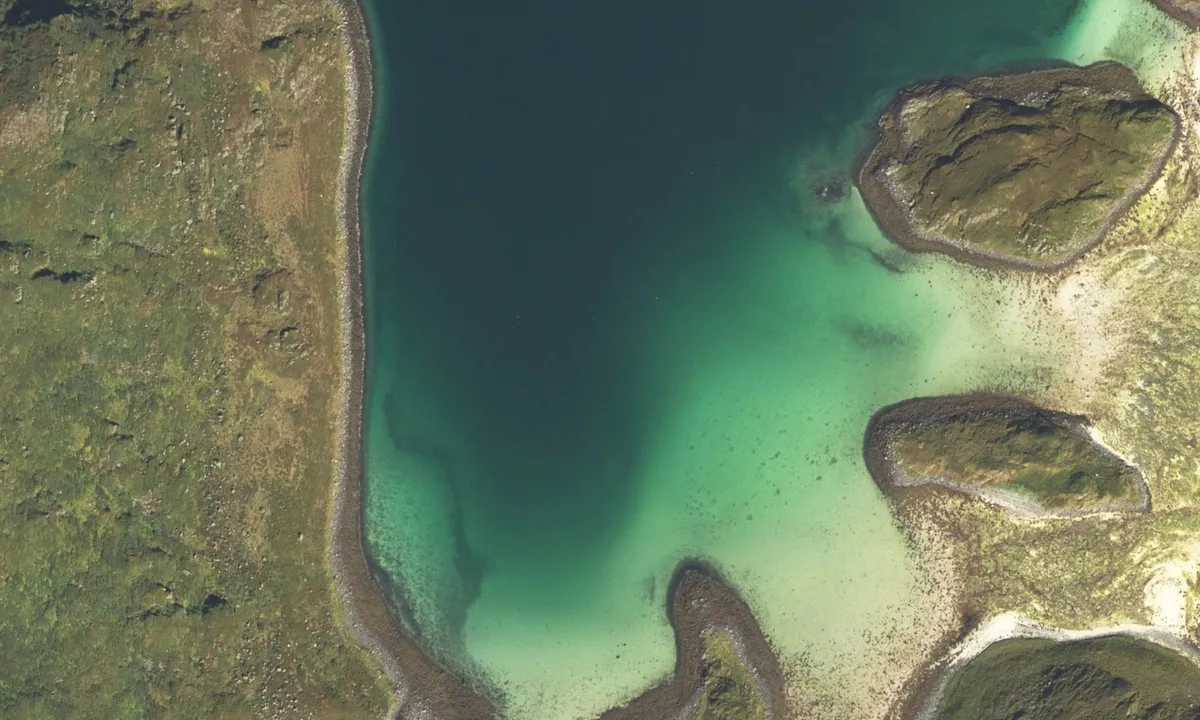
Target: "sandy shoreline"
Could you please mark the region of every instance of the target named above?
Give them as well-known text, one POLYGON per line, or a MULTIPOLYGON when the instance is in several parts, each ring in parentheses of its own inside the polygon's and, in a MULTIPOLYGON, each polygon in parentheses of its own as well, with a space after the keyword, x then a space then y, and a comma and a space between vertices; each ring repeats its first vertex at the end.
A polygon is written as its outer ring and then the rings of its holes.
POLYGON ((341 30, 348 54, 346 85, 346 132, 339 180, 337 210, 344 237, 339 303, 343 376, 338 398, 338 442, 330 523, 330 561, 335 587, 349 627, 355 639, 378 659, 396 689, 389 716, 427 720, 484 720, 496 716, 491 706, 454 676, 433 663, 410 638, 401 632, 369 567, 364 548, 362 522, 364 385, 366 360, 360 198, 364 162, 370 132, 374 94, 370 38, 359 0, 331 0, 341 14, 341 30))

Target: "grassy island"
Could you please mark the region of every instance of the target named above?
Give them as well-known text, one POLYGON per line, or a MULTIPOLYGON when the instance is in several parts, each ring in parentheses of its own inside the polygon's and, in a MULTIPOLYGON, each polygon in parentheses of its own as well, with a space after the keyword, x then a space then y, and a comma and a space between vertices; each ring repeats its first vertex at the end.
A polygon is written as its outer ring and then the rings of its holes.
POLYGON ((966 397, 922 398, 889 407, 875 416, 868 431, 867 448, 868 463, 878 483, 885 487, 937 484, 1036 512, 1076 513, 1147 508, 1148 500, 1138 471, 1088 437, 1085 417, 1050 411, 1013 398, 983 395, 966 397))
POLYGON ((1122 635, 1066 642, 1043 639, 1009 639, 992 644, 950 678, 932 720, 1007 720, 1013 718, 1052 718, 1059 720, 1194 720, 1200 717, 1200 667, 1175 652, 1154 643, 1122 635))
POLYGON ((1099 242, 1113 222, 1159 174, 1177 136, 1179 121, 1172 110, 1142 90, 1132 71, 1109 61, 1084 68, 1066 67, 1012 75, 919 85, 901 92, 879 119, 879 140, 860 170, 858 180, 864 199, 888 236, 912 251, 941 251, 975 265, 1006 265, 1027 268, 1054 268, 1068 263, 1099 242))

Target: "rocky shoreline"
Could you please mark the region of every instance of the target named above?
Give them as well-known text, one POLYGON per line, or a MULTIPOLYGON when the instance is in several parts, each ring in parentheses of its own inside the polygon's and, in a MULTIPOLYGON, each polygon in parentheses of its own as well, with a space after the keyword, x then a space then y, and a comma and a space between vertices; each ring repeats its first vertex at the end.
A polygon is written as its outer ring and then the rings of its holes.
MULTIPOLYGON (((487 720, 498 716, 490 702, 455 674, 434 662, 399 626, 374 575, 365 552, 363 530, 363 428, 366 358, 360 202, 363 169, 373 106, 373 73, 369 37, 359 0, 332 0, 342 15, 341 27, 348 53, 346 138, 339 184, 338 212, 345 239, 340 295, 343 377, 339 401, 340 424, 330 534, 330 559, 337 592, 354 638, 378 659, 396 690, 389 717, 428 720, 487 720)), ((706 562, 690 559, 679 563, 667 594, 667 615, 676 635, 676 667, 673 679, 602 715, 602 720, 658 720, 684 712, 696 703, 703 684, 703 639, 706 628, 728 631, 737 640, 738 654, 757 680, 773 719, 786 712, 783 674, 776 657, 748 607, 706 562)))
POLYGON ((336 590, 348 625, 356 640, 379 660, 395 689, 390 717, 435 720, 485 720, 496 716, 492 706, 458 678, 435 663, 399 628, 370 569, 365 552, 362 527, 364 378, 366 357, 360 204, 363 167, 370 132, 374 93, 370 38, 359 0, 331 0, 341 13, 341 31, 347 48, 346 107, 346 130, 338 192, 338 216, 344 235, 343 262, 339 295, 343 374, 338 405, 339 422, 330 535, 330 561, 336 590))
POLYGON ((1047 96, 1065 86, 1080 87, 1133 101, 1157 101, 1144 90, 1133 72, 1118 63, 1106 61, 1083 67, 1053 66, 1035 70, 967 78, 949 78, 913 86, 900 91, 884 109, 868 147, 873 148, 862 155, 854 173, 855 180, 869 212, 887 237, 905 249, 915 253, 939 252, 965 263, 991 270, 1055 271, 1074 262, 1103 241, 1115 222, 1126 213, 1160 176, 1182 133, 1182 122, 1173 111, 1174 128, 1170 142, 1162 149, 1144 179, 1115 203, 1088 240, 1073 247, 1066 257, 1045 262, 983 251, 944 237, 931 235, 919 225, 910 201, 887 172, 889 159, 906 156, 915 144, 906 132, 887 132, 883 127, 902 128, 905 109, 914 101, 931 99, 948 92, 962 92, 981 98, 998 98, 1006 102, 1047 96))

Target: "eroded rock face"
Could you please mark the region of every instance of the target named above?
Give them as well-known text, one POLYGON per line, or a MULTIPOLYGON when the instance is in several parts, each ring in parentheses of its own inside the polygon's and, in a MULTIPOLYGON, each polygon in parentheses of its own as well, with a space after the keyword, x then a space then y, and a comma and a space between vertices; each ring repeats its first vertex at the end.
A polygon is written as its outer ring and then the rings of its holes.
POLYGON ((1149 509, 1149 497, 1139 471, 1091 439, 1086 418, 1048 410, 1018 399, 1000 395, 983 394, 915 399, 883 409, 872 419, 867 432, 865 452, 871 475, 885 492, 922 485, 935 485, 978 496, 1025 514, 1078 514, 1149 509))
POLYGON ((886 234, 911 251, 940 251, 980 266, 1006 265, 1034 269, 1054 268, 1069 263, 1101 240, 1110 226, 1157 177, 1174 143, 1180 122, 1172 110, 1144 92, 1131 71, 1115 63, 1101 63, 1084 68, 1068 67, 997 77, 919 85, 903 91, 879 119, 880 139, 860 170, 858 180, 862 195, 886 234))

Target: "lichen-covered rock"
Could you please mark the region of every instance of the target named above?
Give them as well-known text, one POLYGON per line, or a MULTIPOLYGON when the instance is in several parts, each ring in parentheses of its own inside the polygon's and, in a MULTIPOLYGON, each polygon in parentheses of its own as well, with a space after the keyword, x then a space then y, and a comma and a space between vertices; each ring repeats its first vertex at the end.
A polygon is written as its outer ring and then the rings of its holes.
POLYGON ((1132 72, 1117 63, 1101 63, 1084 68, 1068 67, 962 81, 949 80, 907 88, 889 105, 879 120, 879 142, 861 167, 858 180, 864 199, 886 233, 902 246, 915 251, 941 251, 967 262, 984 266, 1005 265, 1037 269, 1062 267, 1099 242, 1112 224, 1156 178, 1173 146, 1179 123, 1174 111, 1143 91, 1132 72))

